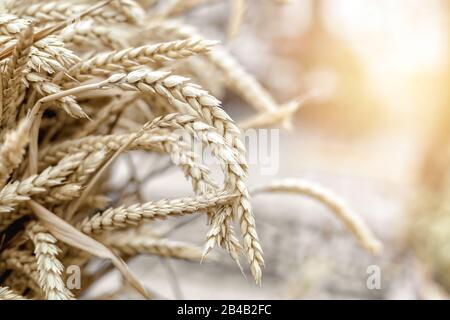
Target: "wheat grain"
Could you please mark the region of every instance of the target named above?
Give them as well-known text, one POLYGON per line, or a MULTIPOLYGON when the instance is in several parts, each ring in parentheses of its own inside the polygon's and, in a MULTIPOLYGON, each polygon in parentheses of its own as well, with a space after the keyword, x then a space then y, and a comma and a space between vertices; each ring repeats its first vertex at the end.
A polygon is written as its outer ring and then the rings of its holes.
POLYGON ((18 18, 17 16, 9 14, 0 14, 0 34, 14 36, 19 33, 24 29, 27 28, 30 23, 30 21, 31 20, 18 18))

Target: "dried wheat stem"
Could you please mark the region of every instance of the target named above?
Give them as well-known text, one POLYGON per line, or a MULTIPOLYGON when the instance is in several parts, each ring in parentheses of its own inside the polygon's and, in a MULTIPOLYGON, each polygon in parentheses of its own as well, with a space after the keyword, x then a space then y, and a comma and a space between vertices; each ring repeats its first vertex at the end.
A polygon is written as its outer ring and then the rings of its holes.
POLYGON ((38 100, 34 105, 30 112, 29 116, 32 122, 33 121, 32 133, 33 138, 30 143, 29 162, 29 174, 36 174, 38 167, 38 145, 39 131, 43 110, 41 110, 41 106, 46 103, 70 96, 78 93, 101 88, 110 81, 107 80, 96 83, 82 85, 78 86, 78 87, 63 91, 44 97, 38 100))
POLYGON ((303 106, 305 99, 299 99, 291 102, 273 111, 268 111, 257 114, 253 116, 238 123, 238 125, 241 129, 258 128, 272 126, 277 124, 282 123, 291 118, 299 108, 303 106))
POLYGON ((74 299, 73 294, 67 289, 61 276, 64 270, 64 267, 56 257, 60 250, 56 245, 57 240, 41 225, 38 223, 32 223, 27 229, 27 233, 33 242, 35 247, 34 251, 37 261, 37 267, 39 275, 39 284, 49 300, 69 300, 74 299))
POLYGON ((328 190, 327 190, 322 187, 308 181, 287 179, 285 180, 277 181, 266 186, 257 187, 252 190, 252 193, 256 195, 261 193, 272 192, 283 192, 300 194, 312 197, 331 209, 338 219, 340 219, 356 237, 361 245, 363 247, 373 254, 379 253, 382 247, 381 243, 375 238, 360 216, 350 209, 346 203, 339 197, 328 190))
POLYGON ((175 0, 172 5, 167 7, 165 11, 160 13, 160 14, 156 17, 161 18, 179 15, 187 12, 201 5, 207 5, 218 1, 216 0, 175 0))
POLYGON ((216 194, 211 193, 192 197, 181 198, 172 200, 165 199, 154 202, 150 202, 140 205, 138 204, 127 207, 121 206, 121 207, 109 209, 102 213, 98 213, 94 216, 90 218, 86 218, 81 224, 79 228, 86 234, 99 234, 107 230, 122 228, 129 226, 134 226, 144 221, 152 221, 158 219, 165 219, 171 216, 181 216, 193 213, 213 207, 225 204, 237 196, 231 195, 226 192, 221 192, 216 194))
POLYGON ((234 39, 238 32, 241 26, 242 22, 243 21, 246 8, 246 0, 232 0, 231 3, 231 12, 229 20, 228 29, 228 35, 229 39, 234 39))

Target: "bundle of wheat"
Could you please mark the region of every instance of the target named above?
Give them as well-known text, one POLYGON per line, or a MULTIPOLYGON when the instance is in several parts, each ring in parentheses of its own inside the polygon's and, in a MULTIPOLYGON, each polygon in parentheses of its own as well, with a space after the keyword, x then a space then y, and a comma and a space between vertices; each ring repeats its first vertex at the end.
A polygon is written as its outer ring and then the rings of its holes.
MULTIPOLYGON (((108 258, 129 283, 145 297, 151 296, 129 269, 123 259, 144 253, 163 257, 200 261, 217 245, 225 249, 238 264, 241 253, 245 255, 256 283, 261 283, 263 256, 245 178, 247 171, 244 145, 240 139, 240 128, 221 107, 221 102, 183 75, 194 74, 209 77, 188 57, 195 56, 200 61, 214 66, 223 77, 209 79, 210 85, 230 87, 257 110, 257 114, 243 122, 242 127, 263 126, 286 121, 299 106, 299 101, 280 107, 267 91, 215 41, 204 40, 193 28, 171 20, 195 7, 212 1, 171 1, 156 5, 156 1, 110 0, 91 4, 87 1, 1 1, 0 28, 1 43, 0 166, 0 299, 73 299, 80 296, 97 279, 88 279, 81 289, 71 292, 64 271, 68 266, 76 265, 83 270, 92 257, 108 258), (170 155, 173 164, 179 166, 190 181, 195 195, 184 198, 126 205, 121 195, 110 201, 111 192, 105 182, 112 162, 123 154, 133 150, 170 155), (205 211, 210 228, 203 252, 193 245, 144 234, 136 226, 167 218, 193 214, 205 211), (210 177, 210 170, 181 138, 182 133, 191 136, 209 149, 221 165, 224 181, 220 185, 210 177), (242 245, 234 231, 235 220, 239 223, 242 245)), ((326 192, 303 185, 279 185, 258 191, 297 191, 314 197, 332 207, 366 247, 373 251, 379 246, 363 223, 326 192)), ((236 34, 243 16, 245 1, 233 1, 229 32, 230 36, 236 34)))

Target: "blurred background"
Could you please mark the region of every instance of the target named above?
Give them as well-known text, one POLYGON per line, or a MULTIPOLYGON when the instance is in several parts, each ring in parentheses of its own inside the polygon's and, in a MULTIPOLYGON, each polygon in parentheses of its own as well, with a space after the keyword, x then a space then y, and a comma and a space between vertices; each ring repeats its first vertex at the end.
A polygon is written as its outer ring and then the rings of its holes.
MULTIPOLYGON (((374 257, 360 249, 353 238, 326 208, 309 199, 291 195, 255 197, 253 201, 260 237, 267 258, 262 287, 256 287, 249 277, 245 278, 225 254, 217 253, 218 261, 205 262, 201 265, 176 261, 164 261, 149 257, 138 257, 130 265, 150 288, 157 288, 160 295, 167 298, 220 299, 340 299, 415 299, 446 298, 450 289, 450 67, 449 53, 450 33, 450 0, 294 0, 285 4, 270 0, 249 0, 247 6, 244 22, 233 41, 226 38, 229 8, 229 1, 213 1, 189 13, 188 22, 197 26, 207 38, 220 39, 245 67, 282 103, 313 93, 315 98, 309 101, 296 113, 293 130, 280 130, 280 168, 276 176, 260 176, 257 166, 251 166, 249 185, 257 185, 278 178, 292 177, 308 179, 332 190, 346 199, 350 206, 362 216, 385 245, 381 256, 374 257), (381 271, 381 289, 369 290, 366 285, 369 265, 378 265, 381 271)), ((171 170, 147 184, 142 196, 148 199, 185 195, 189 185, 173 185, 166 181, 180 181, 181 172, 171 170)), ((198 234, 205 234, 207 227, 201 218, 172 229, 173 237, 201 244, 198 234)), ((249 106, 230 93, 225 92, 222 98, 233 119, 241 119, 250 113, 249 106)), ((102 281, 119 278, 118 274, 112 273, 102 281)), ((101 285, 90 294, 101 293, 101 285)))

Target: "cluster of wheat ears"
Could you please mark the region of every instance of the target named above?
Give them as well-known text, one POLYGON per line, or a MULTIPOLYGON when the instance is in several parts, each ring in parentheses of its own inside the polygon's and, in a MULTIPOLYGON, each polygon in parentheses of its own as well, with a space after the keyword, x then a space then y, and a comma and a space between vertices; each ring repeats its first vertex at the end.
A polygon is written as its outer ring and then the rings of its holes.
MULTIPOLYGON (((371 251, 378 251, 379 245, 365 225, 341 200, 328 191, 305 181, 279 181, 249 191, 245 182, 247 168, 244 145, 240 136, 242 128, 268 126, 286 122, 299 105, 298 101, 281 105, 215 41, 206 40, 193 28, 183 24, 182 15, 197 6, 213 2, 204 0, 146 1, 123 0, 97 1, 1 1, 0 28, 0 71, 0 299, 76 299, 98 278, 82 276, 82 287, 72 291, 67 287, 65 268, 74 264, 83 270, 93 257, 108 259, 130 285, 146 298, 152 297, 123 261, 140 254, 200 261, 216 246, 223 248, 239 266, 240 257, 245 256, 256 283, 261 283, 264 260, 249 195, 265 192, 291 192, 310 196, 325 204, 348 226, 362 245, 371 251), (132 150, 141 150, 149 154, 168 154, 174 165, 180 168, 191 183, 195 195, 182 198, 127 205, 120 197, 111 201, 107 178, 112 161, 132 150), (210 228, 203 248, 149 234, 140 228, 157 220, 203 213, 210 228), (255 114, 241 123, 235 123, 211 93, 219 87, 232 90, 255 108, 255 114), (220 184, 210 177, 210 170, 179 136, 182 131, 210 148, 212 154, 220 163, 224 178, 220 184), (236 222, 240 235, 233 229, 236 222)), ((236 33, 243 16, 245 1, 232 1, 228 35, 236 33)))

